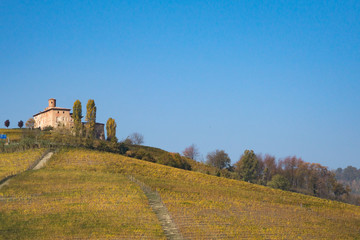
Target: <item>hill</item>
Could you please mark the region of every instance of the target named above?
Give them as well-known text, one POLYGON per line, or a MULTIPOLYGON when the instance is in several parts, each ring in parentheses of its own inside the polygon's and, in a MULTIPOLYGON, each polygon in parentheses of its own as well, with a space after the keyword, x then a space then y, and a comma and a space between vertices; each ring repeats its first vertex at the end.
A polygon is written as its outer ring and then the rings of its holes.
MULTIPOLYGON (((140 188, 123 175, 110 173, 101 170, 101 165, 87 172, 85 165, 90 167, 92 163, 87 163, 74 169, 61 169, 61 161, 53 160, 52 164, 44 169, 25 172, 11 179, 11 183, 0 190, 0 239, 97 239, 101 238, 110 239, 116 238, 125 239, 133 238, 166 239, 155 215, 148 206, 147 198, 140 188)), ((56 158, 60 159, 62 155, 58 154, 56 158)))
POLYGON ((87 239, 108 238, 146 238, 150 239, 164 238, 160 223, 148 205, 146 197, 139 185, 129 179, 134 178, 159 193, 172 218, 183 237, 187 239, 236 239, 243 238, 266 239, 359 239, 360 227, 360 207, 285 191, 277 190, 253 184, 170 167, 126 157, 116 154, 85 150, 74 149, 57 152, 44 169, 26 172, 12 179, 11 185, 3 187, 0 191, 0 231, 3 239, 73 238, 87 239))
POLYGON ((213 175, 221 176, 229 178, 235 178, 236 174, 225 169, 219 169, 215 167, 196 161, 192 159, 186 158, 176 153, 170 153, 166 151, 161 149, 148 146, 129 144, 131 145, 126 145, 129 150, 125 154, 126 156, 147 161, 153 162, 165 165, 193 171, 213 175))

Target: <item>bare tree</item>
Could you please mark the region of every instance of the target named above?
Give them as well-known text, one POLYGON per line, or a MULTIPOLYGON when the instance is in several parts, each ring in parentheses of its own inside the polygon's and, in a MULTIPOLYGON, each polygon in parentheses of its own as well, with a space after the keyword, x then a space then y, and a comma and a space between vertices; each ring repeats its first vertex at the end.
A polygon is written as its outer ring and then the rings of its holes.
POLYGON ((129 141, 127 140, 131 141, 131 143, 136 145, 140 145, 144 143, 144 138, 142 134, 135 132, 136 133, 132 133, 130 136, 129 135, 125 141, 129 141))
POLYGON ((199 153, 198 149, 195 144, 193 144, 183 150, 183 155, 188 158, 195 160, 199 157, 199 153))
POLYGON ((29 128, 33 129, 34 127, 35 122, 34 118, 29 118, 25 124, 26 127, 29 128))
POLYGON ((264 159, 262 159, 259 157, 258 156, 259 164, 262 160, 263 166, 263 176, 265 183, 270 181, 275 174, 279 171, 278 168, 276 161, 274 156, 267 155, 266 154, 264 159))

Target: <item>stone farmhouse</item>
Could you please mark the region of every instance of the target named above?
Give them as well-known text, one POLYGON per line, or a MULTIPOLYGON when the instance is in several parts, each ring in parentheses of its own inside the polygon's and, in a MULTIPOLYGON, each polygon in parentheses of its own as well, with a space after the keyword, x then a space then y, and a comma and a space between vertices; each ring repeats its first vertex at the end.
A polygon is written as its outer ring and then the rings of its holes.
MULTIPOLYGON (((50 126, 54 128, 63 127, 70 129, 74 128, 74 122, 72 117, 72 113, 70 113, 71 109, 59 107, 56 106, 56 99, 52 98, 48 100, 48 107, 45 108, 45 110, 38 113, 33 116, 35 122, 33 127, 43 129, 50 126)), ((101 139, 105 139, 104 128, 104 123, 96 123, 95 128, 95 132, 96 138, 101 139)), ((85 125, 84 121, 82 124, 85 125)))

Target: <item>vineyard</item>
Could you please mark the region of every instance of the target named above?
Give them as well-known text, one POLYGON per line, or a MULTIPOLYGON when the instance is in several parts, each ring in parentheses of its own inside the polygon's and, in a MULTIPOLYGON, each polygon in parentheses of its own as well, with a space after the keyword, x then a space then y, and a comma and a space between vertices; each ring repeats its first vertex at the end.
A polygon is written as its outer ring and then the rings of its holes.
POLYGON ((22 152, 8 153, 4 153, 0 154, 0 180, 6 177, 17 174, 24 171, 30 167, 35 161, 39 159, 44 152, 44 150, 42 149, 37 149, 33 150, 29 150, 22 152))
POLYGON ((129 180, 129 176, 137 179, 158 192, 184 239, 355 239, 360 236, 360 207, 299 194, 269 188, 244 182, 183 170, 113 154, 86 150, 64 150, 55 154, 44 169, 23 173, 12 180, 11 184, 0 190, 0 231, 4 239, 9 239, 68 238, 92 239, 107 238, 160 239, 164 237, 161 227, 155 215, 149 207, 146 197, 138 185, 129 180))
POLYGON ((122 175, 109 173, 101 171, 82 171, 81 167, 76 170, 62 170, 51 168, 46 168, 39 170, 26 172, 12 179, 11 186, 5 186, 0 192, 0 239, 105 239, 127 239, 131 238, 138 239, 165 239, 160 225, 155 215, 148 206, 146 197, 139 187, 122 175))
POLYGON ((0 129, 0 134, 6 134, 8 139, 10 139, 12 141, 18 141, 22 138, 23 132, 28 132, 28 129, 0 129))

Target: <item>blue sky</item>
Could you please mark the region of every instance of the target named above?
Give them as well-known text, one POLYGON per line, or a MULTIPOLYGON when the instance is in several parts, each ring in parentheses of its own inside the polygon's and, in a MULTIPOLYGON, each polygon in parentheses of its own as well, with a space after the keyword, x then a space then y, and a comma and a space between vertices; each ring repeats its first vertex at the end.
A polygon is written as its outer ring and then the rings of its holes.
POLYGON ((309 162, 316 162, 334 169, 351 165, 360 168, 359 150, 360 146, 360 1, 15 1, 0 1, 0 124, 9 119, 13 128, 19 120, 26 120, 46 107, 48 98, 56 98, 58 106, 72 108, 74 101, 79 98, 83 105, 83 113, 88 99, 94 99, 97 106, 97 120, 104 123, 110 116, 117 121, 117 138, 123 139, 134 131, 144 135, 146 145, 158 147, 170 151, 179 152, 192 143, 196 144, 204 158, 208 152, 220 149, 226 150, 234 164, 245 149, 252 149, 257 153, 276 155, 277 159, 295 155, 309 162))

